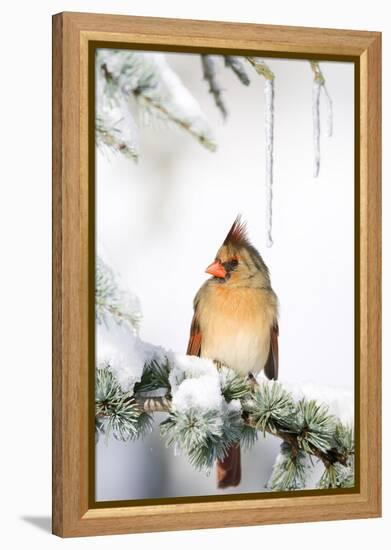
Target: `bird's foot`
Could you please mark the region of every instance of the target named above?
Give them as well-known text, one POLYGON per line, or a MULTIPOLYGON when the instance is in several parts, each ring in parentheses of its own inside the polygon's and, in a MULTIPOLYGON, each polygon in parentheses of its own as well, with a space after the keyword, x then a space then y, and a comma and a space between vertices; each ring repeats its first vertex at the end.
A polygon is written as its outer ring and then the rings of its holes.
POLYGON ((251 391, 254 392, 255 392, 256 388, 256 386, 259 386, 259 384, 254 375, 250 372, 248 373, 248 377, 251 387, 251 391))
POLYGON ((213 362, 218 370, 222 370, 221 369, 223 365, 223 363, 221 361, 217 360, 213 360, 213 362))

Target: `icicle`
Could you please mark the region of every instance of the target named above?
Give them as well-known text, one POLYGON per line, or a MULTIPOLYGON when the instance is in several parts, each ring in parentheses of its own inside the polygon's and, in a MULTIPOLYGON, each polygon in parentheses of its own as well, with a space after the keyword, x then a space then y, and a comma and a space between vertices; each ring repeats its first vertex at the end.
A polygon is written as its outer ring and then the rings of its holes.
POLYGON ((272 234, 273 194, 273 156, 274 134, 274 82, 275 76, 269 67, 261 58, 255 57, 247 57, 248 62, 252 65, 257 73, 265 78, 265 85, 264 89, 265 97, 265 177, 266 199, 266 246, 270 248, 273 244, 272 234))
POLYGON ((265 96, 265 163, 266 207, 266 241, 267 247, 271 247, 273 245, 272 232, 272 217, 273 211, 272 207, 273 195, 273 156, 274 134, 274 78, 270 79, 266 78, 264 90, 265 96))
POLYGON ((322 91, 325 97, 327 113, 326 126, 327 136, 331 138, 333 130, 333 124, 332 101, 325 85, 325 79, 319 66, 319 63, 315 61, 310 61, 311 68, 313 72, 314 78, 313 84, 312 103, 313 127, 314 157, 314 177, 318 177, 320 166, 320 97, 322 91))
POLYGON ((313 130, 314 161, 313 176, 317 177, 319 173, 320 163, 320 113, 319 104, 321 84, 318 80, 315 80, 313 84, 312 99, 313 130))
POLYGON ((326 101, 327 117, 326 127, 327 129, 327 137, 331 137, 333 133, 333 116, 332 101, 330 96, 325 85, 326 84, 323 84, 322 89, 324 93, 326 101))

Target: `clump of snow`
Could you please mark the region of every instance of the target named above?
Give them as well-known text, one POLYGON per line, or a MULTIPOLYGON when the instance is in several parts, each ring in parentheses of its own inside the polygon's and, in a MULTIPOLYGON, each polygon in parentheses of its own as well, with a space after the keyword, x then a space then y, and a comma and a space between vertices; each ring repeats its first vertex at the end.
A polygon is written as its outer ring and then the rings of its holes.
POLYGON ((218 377, 209 375, 203 375, 196 378, 188 378, 182 381, 174 395, 172 401, 173 409, 178 410, 184 413, 192 409, 196 409, 201 412, 205 412, 213 410, 220 411, 223 405, 223 399, 219 382, 218 377))
POLYGON ((239 399, 233 399, 227 403, 227 411, 230 412, 241 412, 242 408, 242 407, 241 403, 239 399))
POLYGON ((116 322, 112 316, 105 314, 105 323, 97 324, 96 350, 97 362, 98 368, 108 367, 116 377, 122 388, 125 392, 132 390, 135 383, 141 379, 144 363, 144 357, 139 342, 132 329, 128 323, 120 322, 116 322))
POLYGON ((160 364, 164 364, 167 360, 168 356, 170 353, 160 346, 152 344, 139 340, 143 353, 144 358, 144 362, 147 364, 155 361, 160 364))
POLYGON ((129 323, 122 321, 117 321, 111 314, 105 313, 105 323, 97 324, 96 345, 97 368, 109 368, 115 376, 124 392, 132 392, 135 383, 140 381, 143 371, 144 365, 154 360, 161 362, 165 359, 164 349, 144 342, 135 334, 133 329, 129 323))
POLYGON ((185 86, 180 78, 171 68, 165 55, 161 53, 144 53, 144 56, 149 58, 160 71, 161 81, 160 85, 164 88, 165 97, 171 96, 171 101, 175 104, 175 108, 184 113, 200 125, 200 129, 203 128, 203 131, 209 131, 207 120, 198 102, 185 86))
POLYGON ((201 412, 206 412, 211 410, 222 411, 224 397, 221 392, 220 380, 217 368, 211 359, 201 359, 197 357, 171 353, 168 356, 171 368, 169 376, 169 380, 173 396, 172 403, 173 409, 186 412, 190 409, 196 409, 201 412))
POLYGON ((169 378, 173 396, 172 401, 172 409, 185 413, 191 409, 195 409, 201 413, 205 413, 209 411, 215 411, 222 415, 235 412, 240 414, 242 407, 239 399, 234 399, 227 403, 222 393, 223 378, 222 373, 216 366, 213 361, 209 359, 171 353, 168 357, 171 368, 169 378))
POLYGON ((195 356, 184 355, 170 352, 167 355, 170 365, 170 369, 169 380, 173 394, 176 392, 179 386, 185 379, 196 378, 206 375, 213 377, 218 378, 218 372, 215 364, 209 359, 201 359, 195 356))

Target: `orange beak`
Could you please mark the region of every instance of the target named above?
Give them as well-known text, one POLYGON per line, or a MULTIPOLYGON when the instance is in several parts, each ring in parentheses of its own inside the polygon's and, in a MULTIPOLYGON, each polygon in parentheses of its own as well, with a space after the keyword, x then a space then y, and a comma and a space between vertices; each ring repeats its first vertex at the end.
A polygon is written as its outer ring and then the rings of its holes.
POLYGON ((209 265, 205 272, 213 276, 221 278, 225 278, 227 273, 226 272, 226 271, 219 261, 215 260, 211 265, 209 265))

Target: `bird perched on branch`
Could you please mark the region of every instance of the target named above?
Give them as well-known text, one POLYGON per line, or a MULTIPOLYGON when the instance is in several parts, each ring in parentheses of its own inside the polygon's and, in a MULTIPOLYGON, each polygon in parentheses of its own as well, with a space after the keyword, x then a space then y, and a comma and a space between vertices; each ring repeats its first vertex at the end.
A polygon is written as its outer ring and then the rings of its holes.
MULTIPOLYGON (((212 276, 201 286, 194 299, 194 313, 191 325, 187 354, 208 358, 225 365, 241 374, 250 376, 263 370, 268 379, 278 379, 278 299, 272 288, 268 269, 259 253, 249 240, 245 224, 238 215, 217 253, 214 261, 205 271, 212 276)), ((230 446, 225 457, 217 461, 217 486, 221 488, 239 485, 241 478, 241 467, 240 444, 230 446)))

